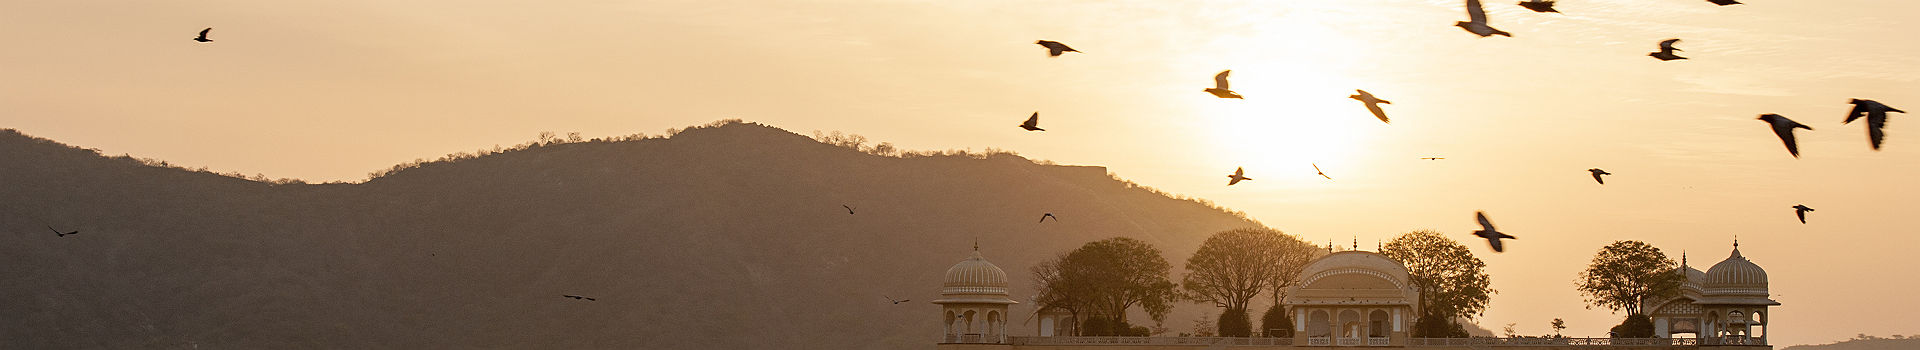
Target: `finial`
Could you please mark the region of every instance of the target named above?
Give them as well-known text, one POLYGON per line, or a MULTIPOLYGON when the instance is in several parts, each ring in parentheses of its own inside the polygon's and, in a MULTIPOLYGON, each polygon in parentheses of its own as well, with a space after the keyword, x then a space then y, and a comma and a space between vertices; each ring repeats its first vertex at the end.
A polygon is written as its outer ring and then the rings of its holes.
POLYGON ((975 237, 973 245, 973 249, 976 253, 979 250, 978 241, 977 237, 975 237))
POLYGON ((1333 242, 1330 238, 1327 247, 1328 252, 1333 252, 1333 242))
POLYGON ((1738 240, 1737 235, 1735 235, 1733 241, 1733 245, 1736 250, 1738 247, 1738 240))
POLYGON ((1357 236, 1354 236, 1352 245, 1350 247, 1351 250, 1358 250, 1357 236))

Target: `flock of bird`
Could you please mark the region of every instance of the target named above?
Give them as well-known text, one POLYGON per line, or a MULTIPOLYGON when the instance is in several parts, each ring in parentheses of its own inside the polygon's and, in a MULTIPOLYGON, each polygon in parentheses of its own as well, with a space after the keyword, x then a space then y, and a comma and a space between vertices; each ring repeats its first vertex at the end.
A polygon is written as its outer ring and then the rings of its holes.
MULTIPOLYGON (((1905 112, 1876 101, 1864 99, 1853 99, 1849 102, 1853 106, 1842 124, 1848 124, 1865 117, 1870 145, 1874 150, 1880 149, 1884 139, 1884 129, 1888 112, 1905 112)), ((1468 32, 1483 38, 1496 35, 1511 37, 1511 33, 1492 27, 1479 0, 1464 0, 1468 19, 1454 24, 1468 32)), ((1763 114, 1757 119, 1767 122, 1792 156, 1800 157, 1793 129, 1814 129, 1777 114, 1763 114)), ((1475 231, 1473 235, 1486 239, 1494 252, 1504 252, 1503 239, 1518 239, 1513 236, 1496 230, 1484 212, 1476 212, 1476 220, 1483 229, 1475 231)), ((1384 123, 1391 123, 1390 119, 1380 105, 1392 103, 1357 88, 1356 93, 1348 97, 1362 103, 1369 113, 1384 123)), ((1231 70, 1223 70, 1214 76, 1214 86, 1201 90, 1218 98, 1245 99, 1240 93, 1231 90, 1229 80, 1231 70)), ((1663 61, 1689 59, 1674 53, 1682 50, 1673 46, 1681 40, 1676 38, 1660 41, 1658 45, 1659 50, 1647 55, 1663 61)), ((1040 40, 1034 43, 1045 48, 1050 57, 1059 57, 1068 52, 1083 53, 1058 41, 1040 40)), ((1554 8, 1555 0, 1528 0, 1517 3, 1522 7, 1539 13, 1560 13, 1554 8)), ((1045 131, 1039 124, 1039 113, 1035 112, 1017 127, 1027 131, 1045 131)), ((1253 179, 1245 175, 1244 167, 1239 167, 1229 176, 1228 186, 1253 179)), ((1806 223, 1806 213, 1815 210, 1804 205, 1796 205, 1792 207, 1801 223, 1806 223)), ((1604 185, 1603 175, 1613 175, 1603 169, 1588 169, 1596 183, 1604 185)), ((202 29, 192 40, 202 43, 212 42, 209 28, 202 29)), ((1722 6, 1741 4, 1734 0, 1706 0, 1711 3, 1722 6)), ((595 302, 594 298, 575 295, 562 295, 566 298, 595 302)), ((1317 164, 1312 164, 1317 175, 1332 180, 1317 164)), ((78 234, 78 231, 65 232, 49 227, 60 237, 78 234)), ((1060 220, 1051 213, 1045 213, 1040 220, 1043 224, 1047 219, 1060 220)), ((851 205, 842 205, 851 216, 856 212, 851 205)), ((910 300, 896 300, 889 297, 890 303, 899 304, 910 300)), ((1442 160, 1442 157, 1423 157, 1422 160, 1442 160)))
MULTIPOLYGON (((1876 101, 1856 98, 1848 102, 1854 106, 1842 124, 1848 124, 1862 117, 1866 118, 1870 146, 1875 150, 1879 150, 1884 138, 1884 129, 1888 112, 1905 112, 1876 101)), ((1484 7, 1479 0, 1464 0, 1468 20, 1456 22, 1455 26, 1480 37, 1501 36, 1512 37, 1511 33, 1490 26, 1484 7)), ((1784 144, 1790 154, 1796 159, 1800 156, 1793 129, 1813 129, 1779 114, 1763 114, 1757 119, 1767 122, 1775 134, 1784 144)), ((1473 233, 1486 239, 1495 252, 1505 251, 1500 239, 1518 239, 1513 236, 1496 231, 1484 213, 1476 213, 1476 219, 1483 229, 1473 233)), ((1349 98, 1360 101, 1370 113, 1384 123, 1392 123, 1380 105, 1392 103, 1357 88, 1349 98)), ((1223 70, 1214 76, 1214 87, 1201 90, 1222 99, 1246 99, 1239 93, 1231 90, 1229 80, 1231 70, 1223 70)), ((1647 55, 1662 61, 1684 60, 1690 58, 1680 56, 1675 52, 1684 51, 1674 46, 1682 39, 1672 38, 1658 42, 1658 50, 1647 55)), ((1554 7, 1556 0, 1528 0, 1517 3, 1522 7, 1539 13, 1561 13, 1554 7)), ((1050 57, 1058 57, 1068 52, 1081 52, 1057 41, 1040 40, 1035 43, 1047 49, 1050 57)), ((1038 126, 1040 113, 1036 112, 1018 127, 1028 131, 1045 131, 1038 126)), ((1247 177, 1243 166, 1228 176, 1228 187, 1254 178, 1247 177)), ((1612 174, 1600 168, 1587 169, 1595 181, 1602 185, 1606 184, 1603 176, 1612 174)), ((1805 216, 1812 208, 1797 204, 1793 208, 1799 221, 1806 224, 1805 216)), ((1734 0, 1705 0, 1710 3, 1721 6, 1741 4, 1734 0)), ((1317 164, 1311 164, 1317 175, 1332 180, 1317 164)), ((1422 160, 1441 160, 1443 157, 1423 157, 1422 160)))

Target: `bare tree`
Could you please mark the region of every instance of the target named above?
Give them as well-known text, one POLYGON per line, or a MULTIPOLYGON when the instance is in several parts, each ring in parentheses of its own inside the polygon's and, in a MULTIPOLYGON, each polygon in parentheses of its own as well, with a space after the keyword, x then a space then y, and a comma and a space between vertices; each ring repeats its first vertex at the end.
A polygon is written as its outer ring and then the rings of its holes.
MULTIPOLYGON (((1294 280, 1310 256, 1291 249, 1296 246, 1311 246, 1297 238, 1269 228, 1244 228, 1218 232, 1207 239, 1186 264, 1187 273, 1182 284, 1188 299, 1198 302, 1209 303, 1226 309, 1221 315, 1240 315, 1243 319, 1248 313, 1249 301, 1263 292, 1294 280)), ((1222 320, 1219 333, 1223 336, 1250 336, 1248 327, 1239 327, 1238 323, 1222 320)), ((1233 320, 1242 323, 1246 320, 1233 320)))

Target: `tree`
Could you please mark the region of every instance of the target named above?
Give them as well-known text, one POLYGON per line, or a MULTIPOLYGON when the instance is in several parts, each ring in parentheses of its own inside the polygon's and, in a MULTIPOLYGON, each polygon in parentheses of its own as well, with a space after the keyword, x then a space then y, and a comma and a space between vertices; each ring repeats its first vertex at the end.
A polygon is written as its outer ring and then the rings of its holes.
POLYGON ((1650 338, 1654 336, 1655 330, 1650 317, 1640 314, 1629 314, 1622 324, 1611 327, 1612 338, 1650 338))
POLYGON ((1221 314, 1217 323, 1219 335, 1223 337, 1247 337, 1251 336, 1252 326, 1248 314, 1242 310, 1227 309, 1221 314))
POLYGON ((1603 307, 1617 312, 1624 311, 1629 315, 1643 315, 1642 305, 1654 299, 1669 296, 1678 290, 1684 278, 1676 271, 1677 265, 1657 248, 1643 242, 1627 240, 1615 242, 1599 250, 1588 268, 1580 273, 1575 286, 1586 298, 1586 302, 1593 306, 1603 307))
POLYGON ((1445 337, 1465 334, 1464 329, 1453 320, 1457 318, 1471 320, 1483 313, 1490 300, 1490 295, 1498 292, 1490 288, 1490 276, 1483 271, 1485 264, 1471 253, 1467 247, 1435 231, 1419 230, 1400 235, 1383 246, 1383 254, 1405 265, 1409 269, 1411 283, 1420 290, 1419 321, 1415 328, 1415 337, 1445 337))
POLYGON ((1566 329, 1565 322, 1560 318, 1555 318, 1550 322, 1550 327, 1554 332, 1554 337, 1557 338, 1563 337, 1561 335, 1562 330, 1566 329))
MULTIPOLYGON (((1209 237, 1186 263, 1187 272, 1181 284, 1189 300, 1210 303, 1227 309, 1223 316, 1229 313, 1248 316, 1249 300, 1266 290, 1276 288, 1276 284, 1295 279, 1309 256, 1288 249, 1294 245, 1312 246, 1297 238, 1269 228, 1243 228, 1218 232, 1209 237)), ((1220 335, 1225 336, 1251 336, 1251 325, 1247 323, 1246 332, 1238 332, 1239 328, 1230 328, 1226 321, 1222 321, 1220 335)))
POLYGON ((1289 314, 1282 305, 1277 304, 1270 307, 1264 314, 1262 318, 1262 328, 1268 337, 1292 337, 1292 333, 1294 326, 1289 314))
POLYGON ((1127 310, 1138 305, 1155 321, 1163 321, 1177 295, 1176 285, 1167 278, 1170 267, 1157 248, 1136 239, 1117 237, 1090 243, 1034 267, 1035 281, 1041 291, 1035 300, 1043 307, 1060 307, 1075 315, 1076 320, 1085 315, 1088 324, 1082 332, 1122 334, 1144 333, 1144 326, 1137 331, 1127 321, 1127 310), (1094 320, 1101 320, 1103 324, 1095 325, 1094 320))
POLYGON ((1520 337, 1516 330, 1517 323, 1509 323, 1503 327, 1504 336, 1507 338, 1515 338, 1520 337))

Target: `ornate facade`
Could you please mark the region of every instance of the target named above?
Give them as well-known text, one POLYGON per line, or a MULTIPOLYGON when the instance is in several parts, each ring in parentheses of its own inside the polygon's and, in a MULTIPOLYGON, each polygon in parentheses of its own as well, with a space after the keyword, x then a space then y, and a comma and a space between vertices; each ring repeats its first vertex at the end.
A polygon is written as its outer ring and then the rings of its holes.
POLYGON ((1768 307, 1782 304, 1769 298, 1767 272, 1741 254, 1736 241, 1730 257, 1702 272, 1687 265, 1684 255, 1679 271, 1686 277, 1678 296, 1649 303, 1643 307, 1654 322, 1656 335, 1664 338, 1687 337, 1699 338, 1703 343, 1735 345, 1766 345, 1768 307))

